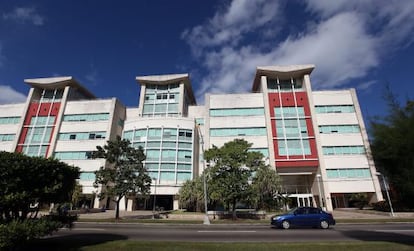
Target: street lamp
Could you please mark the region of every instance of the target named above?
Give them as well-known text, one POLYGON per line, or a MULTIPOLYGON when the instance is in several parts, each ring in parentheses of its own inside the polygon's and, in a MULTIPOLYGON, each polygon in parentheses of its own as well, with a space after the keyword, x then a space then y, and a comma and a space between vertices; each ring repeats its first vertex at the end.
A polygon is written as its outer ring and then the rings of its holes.
POLYGON ((157 183, 156 185, 157 181, 157 178, 156 179, 155 177, 151 179, 154 181, 154 193, 153 208, 153 219, 155 219, 155 215, 156 201, 156 191, 157 183))
POLYGON ((377 176, 381 176, 383 181, 384 189, 385 189, 388 201, 388 203, 390 207, 391 216, 393 217, 395 216, 392 204, 389 193, 389 187, 385 179, 385 177, 382 173, 378 172, 376 174, 377 176))
POLYGON ((207 205, 208 207, 207 194, 207 190, 206 175, 205 171, 206 167, 206 162, 204 154, 204 143, 203 136, 201 132, 200 127, 201 126, 197 125, 198 132, 200 137, 200 141, 203 157, 203 182, 204 198, 205 210, 205 214, 203 224, 208 225, 210 225, 210 221, 208 216, 207 205))
POLYGON ((322 199, 321 187, 320 184, 321 174, 317 174, 316 176, 317 178, 317 182, 319 194, 319 201, 321 209, 323 207, 322 202, 323 204, 322 199))

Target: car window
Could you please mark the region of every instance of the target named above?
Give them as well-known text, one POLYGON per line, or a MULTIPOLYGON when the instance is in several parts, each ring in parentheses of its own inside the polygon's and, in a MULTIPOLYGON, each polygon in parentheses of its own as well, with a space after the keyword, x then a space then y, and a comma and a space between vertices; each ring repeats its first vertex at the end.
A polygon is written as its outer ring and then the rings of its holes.
POLYGON ((309 208, 309 214, 319 214, 320 212, 318 208, 309 208))
POLYGON ((306 212, 304 208, 298 208, 295 212, 296 214, 301 215, 302 214, 306 214, 306 212))

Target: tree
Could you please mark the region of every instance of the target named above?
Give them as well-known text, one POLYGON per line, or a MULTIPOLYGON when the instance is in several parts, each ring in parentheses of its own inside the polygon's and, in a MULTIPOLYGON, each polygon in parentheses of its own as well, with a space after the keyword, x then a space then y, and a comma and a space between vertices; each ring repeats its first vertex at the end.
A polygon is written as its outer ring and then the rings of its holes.
POLYGON ((280 178, 277 173, 276 170, 267 165, 262 165, 258 167, 256 172, 254 176, 252 184, 253 198, 256 202, 257 208, 269 210, 275 208, 277 204, 277 200, 275 199, 281 190, 281 182, 280 178))
POLYGON ((94 173, 96 174, 95 187, 102 185, 101 191, 98 195, 99 199, 110 198, 116 203, 115 219, 119 219, 119 203, 122 198, 127 195, 148 194, 150 189, 151 179, 142 163, 145 159, 145 156, 142 147, 136 149, 130 146, 130 141, 118 137, 113 141, 107 141, 107 144, 102 147, 97 145, 97 151, 93 153, 93 158, 105 158, 110 165, 106 167, 102 167, 94 173))
MULTIPOLYGON (((23 220, 27 218, 31 205, 46 203, 62 203, 70 201, 70 197, 75 186, 76 180, 79 176, 79 167, 70 166, 63 162, 51 158, 47 159, 40 157, 31 157, 18 153, 0 152, 0 221, 7 222, 14 220, 23 220)), ((34 209, 38 210, 38 206, 34 209)))
POLYGON ((187 180, 180 189, 179 192, 179 201, 181 208, 185 208, 189 211, 201 211, 202 208, 204 208, 204 196, 202 176, 201 176, 199 177, 198 177, 193 180, 187 180))
POLYGON ((226 205, 231 206, 232 210, 233 219, 236 219, 236 204, 251 193, 249 181, 251 182, 252 174, 262 163, 263 155, 259 152, 250 152, 249 148, 253 145, 242 139, 236 139, 226 143, 221 147, 219 148, 215 146, 205 152, 205 159, 212 165, 207 170, 209 179, 208 184, 210 199, 215 200, 222 200, 226 205))
POLYGON ((373 139, 371 145, 374 160, 383 174, 388 177, 393 189, 397 194, 400 201, 401 205, 405 207, 414 208, 414 181, 414 101, 409 99, 404 107, 401 106, 388 87, 385 97, 389 110, 388 115, 371 120, 371 132, 373 139))

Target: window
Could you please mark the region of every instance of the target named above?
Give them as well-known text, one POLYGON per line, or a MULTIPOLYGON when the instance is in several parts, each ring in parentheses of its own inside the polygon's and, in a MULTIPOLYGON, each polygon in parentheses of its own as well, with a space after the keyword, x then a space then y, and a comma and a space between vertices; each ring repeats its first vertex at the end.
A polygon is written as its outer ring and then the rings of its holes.
POLYGON ((253 128, 211 128, 210 131, 210 136, 213 137, 217 137, 236 136, 266 136, 267 134, 266 128, 262 127, 255 127, 253 128))
POLYGON ((71 132, 67 133, 60 133, 58 137, 59 137, 59 140, 90 140, 101 139, 105 139, 106 135, 106 132, 71 132))
POLYGON ((18 124, 20 121, 20 117, 0 117, 0 124, 18 124))
POLYGON ((276 118, 291 118, 304 117, 305 115, 304 107, 275 107, 274 109, 274 113, 276 118))
POLYGON ((0 134, 0 141, 13 141, 15 136, 15 134, 0 134))
POLYGON ((326 170, 328 179, 337 179, 339 178, 344 179, 367 178, 371 178, 371 173, 369 169, 367 168, 348 168, 344 169, 328 169, 326 170))
POLYGON ((300 79, 277 79, 267 78, 267 87, 270 93, 271 92, 279 92, 277 91, 284 92, 291 92, 294 90, 301 90, 303 89, 302 82, 300 79))
POLYGON ((355 111, 354 106, 352 105, 318 105, 316 106, 315 107, 316 113, 354 113, 355 111))
POLYGON ((284 120, 276 120, 276 124, 277 136, 279 138, 288 138, 295 137, 297 138, 301 136, 304 137, 308 137, 308 133, 307 129, 306 120, 304 119, 286 119, 284 120))
POLYGON ((68 151, 66 152, 55 152, 54 154, 55 158, 62 160, 81 160, 92 159, 92 152, 90 151, 68 151))
POLYGON ((80 114, 66 115, 63 117, 63 121, 72 122, 89 121, 87 122, 94 121, 104 121, 109 120, 109 113, 96 113, 92 114, 80 114))
POLYGON ((225 108, 221 109, 210 109, 210 115, 211 117, 228 116, 263 116, 264 114, 264 108, 225 108))
POLYGON ((303 155, 307 155, 311 154, 310 144, 308 139, 301 139, 303 140, 297 139, 288 139, 284 141, 278 141, 278 145, 279 155, 282 156, 303 155))
POLYGON ((360 132, 360 128, 359 125, 321 125, 323 126, 319 126, 319 132, 322 133, 326 134, 337 133, 358 133, 360 132))
POLYGON ((365 150, 364 146, 323 146, 322 148, 324 156, 325 155, 356 155, 365 154, 365 150))
POLYGON ((204 125, 205 121, 204 123, 204 118, 196 118, 195 121, 196 125, 204 125))
POLYGON ((31 125, 39 126, 50 125, 54 125, 55 120, 55 116, 38 116, 36 117, 31 117, 30 124, 31 125))
POLYGON ((95 181, 96 176, 94 172, 81 172, 80 175, 80 180, 83 181, 95 181))

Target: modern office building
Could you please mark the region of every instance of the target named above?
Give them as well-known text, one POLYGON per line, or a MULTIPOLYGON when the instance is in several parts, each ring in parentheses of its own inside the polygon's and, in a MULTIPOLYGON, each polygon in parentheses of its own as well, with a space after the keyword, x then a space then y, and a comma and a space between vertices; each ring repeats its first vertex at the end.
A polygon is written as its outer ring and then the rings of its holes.
POLYGON ((125 198, 121 204, 121 210, 151 209, 156 194, 156 205, 167 209, 178 209, 177 193, 184 182, 198 176, 203 170, 202 148, 207 149, 213 145, 220 146, 236 138, 242 138, 253 144, 251 150, 262 152, 271 168, 275 168, 282 179, 283 193, 291 198, 293 205, 316 205, 328 208, 349 207, 351 194, 366 193, 372 202, 382 200, 382 195, 374 163, 371 159, 367 134, 355 90, 312 91, 310 77, 314 65, 278 66, 258 67, 254 76, 251 93, 227 94, 205 94, 205 105, 197 105, 188 74, 180 74, 136 77, 141 87, 139 105, 133 108, 126 108, 116 99, 98 99, 71 77, 46 78, 25 80, 31 87, 25 104, 0 105, 0 150, 21 152, 33 156, 54 157, 81 168, 80 183, 91 207, 113 207, 108 201, 100 201, 93 196, 95 189, 92 185, 95 178, 94 172, 106 163, 101 159, 91 159, 91 153, 96 147, 119 136, 130 140, 134 147, 143 146, 146 156, 145 165, 153 181, 150 198, 125 198))

